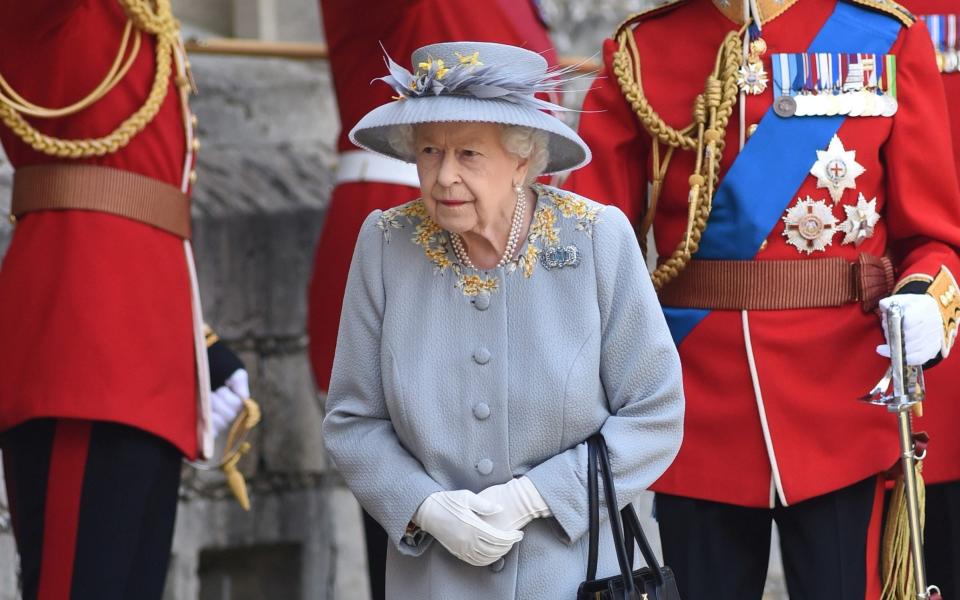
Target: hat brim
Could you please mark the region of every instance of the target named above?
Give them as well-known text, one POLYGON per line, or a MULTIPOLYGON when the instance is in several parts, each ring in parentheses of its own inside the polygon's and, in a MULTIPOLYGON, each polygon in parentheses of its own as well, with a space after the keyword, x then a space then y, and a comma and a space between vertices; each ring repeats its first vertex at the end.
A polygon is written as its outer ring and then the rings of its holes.
POLYGON ((546 132, 549 136, 548 148, 549 160, 544 173, 548 174, 575 169, 586 165, 591 159, 590 149, 577 133, 557 118, 540 110, 501 100, 449 95, 398 100, 378 107, 363 117, 351 131, 349 137, 354 144, 371 151, 411 163, 411 157, 401 155, 389 142, 391 128, 400 125, 412 125, 441 122, 482 122, 529 127, 546 132))

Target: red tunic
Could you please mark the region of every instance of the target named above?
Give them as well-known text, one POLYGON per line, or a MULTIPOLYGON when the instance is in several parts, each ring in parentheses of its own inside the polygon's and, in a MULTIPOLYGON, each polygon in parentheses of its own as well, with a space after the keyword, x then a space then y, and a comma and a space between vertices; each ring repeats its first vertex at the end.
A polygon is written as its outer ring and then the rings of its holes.
MULTIPOLYGON (((927 430, 931 438, 923 468, 924 479, 929 484, 960 480, 960 400, 960 350, 954 350, 949 357, 936 367, 925 372, 927 400, 924 404, 924 418, 915 420, 914 427, 918 430, 927 430)), ((960 107, 956 107, 956 100, 960 95, 960 73, 943 73, 942 79, 948 100, 947 106, 950 112, 950 127, 952 134, 955 163, 960 176, 960 107)), ((935 14, 960 14, 960 3, 956 0, 907 0, 902 3, 916 15, 935 14)))
MULTIPOLYGON (((895 419, 884 410, 855 400, 877 382, 889 363, 874 350, 884 340, 877 317, 851 304, 838 308, 748 312, 745 320, 741 312, 713 310, 679 345, 687 401, 684 443, 675 462, 652 488, 660 492, 753 507, 770 507, 778 494, 782 503, 793 504, 846 486, 889 468, 899 458, 895 419), (756 390, 749 359, 752 353, 756 374, 756 390)), ((948 118, 927 30, 919 24, 901 30, 890 51, 896 57, 899 110, 893 118, 847 118, 836 134, 866 170, 840 200, 843 205, 855 204, 858 192, 876 200, 882 219, 860 248, 841 244, 842 234, 825 251, 806 256, 787 244, 780 218, 754 260, 808 260, 838 256, 853 261, 861 251, 877 255, 893 252, 901 276, 919 272, 934 276, 943 264, 960 273, 960 199, 947 132, 938 125, 948 118)), ((738 28, 707 0, 694 0, 644 18, 633 30, 641 58, 643 87, 652 105, 670 125, 681 129, 690 122, 695 96, 702 91, 725 33, 738 28)), ((651 170, 651 140, 624 99, 610 67, 615 44, 608 39, 603 50, 608 72, 586 99, 579 132, 594 150, 593 163, 573 175, 566 186, 580 194, 620 206, 634 221, 640 218, 651 170)), ((802 0, 762 28, 768 50, 762 61, 771 74, 771 54, 804 52, 836 6, 837 0, 802 0)), ((653 225, 658 255, 667 257, 685 233, 689 177, 694 170, 693 153, 678 151, 673 158, 653 225)), ((739 149, 739 104, 730 119, 720 177, 726 173, 739 149)), ((746 125, 758 123, 773 103, 771 88, 746 102, 746 125)), ((797 198, 831 199, 808 175, 787 206, 793 206, 797 198)), ((782 152, 791 152, 791 140, 783 139, 782 152)), ((818 159, 811 149, 809 166, 818 159)), ((844 212, 834 208, 840 224, 844 212)))
MULTIPOLYGON (((357 149, 347 137, 350 130, 367 112, 389 101, 394 92, 385 84, 370 81, 386 74, 380 43, 394 60, 409 67, 410 56, 415 49, 428 44, 453 40, 489 41, 521 46, 544 54, 549 64, 555 64, 555 56, 546 30, 533 3, 529 1, 505 0, 482 2, 423 0, 383 0, 365 3, 361 12, 354 4, 340 1, 320 0, 342 128, 338 143, 340 152, 357 149)), ((310 355, 317 385, 322 391, 327 389, 333 362, 343 294, 354 245, 364 218, 375 209, 387 209, 417 197, 420 189, 404 185, 374 182, 351 182, 339 185, 334 189, 317 249, 313 276, 309 291, 308 331, 310 339, 310 355)))
MULTIPOLYGON (((0 431, 39 416, 114 421, 141 428, 171 442, 190 458, 197 454, 196 376, 189 278, 183 240, 153 227, 120 217, 88 211, 50 211, 27 214, 18 223, 0 271, 0 431)), ((117 52, 126 18, 116 0, 23 2, 0 0, 0 72, 23 97, 43 106, 60 107, 82 98, 102 80, 117 52)), ((80 162, 134 171, 180 188, 185 155, 185 135, 179 96, 172 84, 157 117, 120 152, 80 162)), ((155 73, 154 37, 144 35, 138 57, 127 76, 104 98, 79 114, 52 120, 30 119, 43 133, 70 139, 104 136, 143 105, 155 73)), ((7 127, 0 125, 0 140, 15 169, 28 165, 78 161, 49 157, 26 147, 7 127)))

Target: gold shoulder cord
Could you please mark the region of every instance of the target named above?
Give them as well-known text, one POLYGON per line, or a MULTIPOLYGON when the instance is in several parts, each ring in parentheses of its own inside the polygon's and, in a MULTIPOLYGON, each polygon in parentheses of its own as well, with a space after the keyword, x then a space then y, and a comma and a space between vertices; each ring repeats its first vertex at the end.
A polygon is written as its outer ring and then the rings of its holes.
MULTIPOLYGON (((179 43, 179 25, 173 16, 169 0, 119 0, 128 18, 117 56, 103 81, 89 94, 81 100, 63 108, 47 108, 36 105, 23 98, 0 75, 0 118, 23 142, 38 152, 62 158, 80 159, 114 153, 128 144, 132 138, 145 128, 157 114, 166 96, 168 83, 172 71, 171 60, 179 43), (127 73, 138 55, 142 32, 157 36, 155 77, 147 98, 143 105, 112 132, 104 137, 73 140, 57 138, 43 134, 25 120, 24 115, 40 118, 54 118, 77 113, 101 99, 119 83, 127 73), (134 46, 124 61, 130 41, 132 33, 134 46)), ((177 86, 184 87, 188 85, 186 78, 178 75, 177 86)))
POLYGON ((693 150, 696 154, 696 167, 690 178, 688 225, 686 235, 673 252, 651 275, 655 289, 660 289, 679 274, 697 251, 711 211, 729 119, 739 94, 737 75, 743 60, 742 30, 728 33, 718 53, 713 71, 707 79, 704 92, 697 96, 693 110, 693 122, 679 131, 667 124, 654 110, 643 93, 639 54, 632 27, 622 27, 616 37, 619 47, 613 56, 613 71, 625 98, 652 139, 652 156, 653 166, 652 189, 640 231, 640 242, 644 247, 662 189, 662 185, 674 150, 693 150), (661 143, 668 147, 661 158, 661 143))

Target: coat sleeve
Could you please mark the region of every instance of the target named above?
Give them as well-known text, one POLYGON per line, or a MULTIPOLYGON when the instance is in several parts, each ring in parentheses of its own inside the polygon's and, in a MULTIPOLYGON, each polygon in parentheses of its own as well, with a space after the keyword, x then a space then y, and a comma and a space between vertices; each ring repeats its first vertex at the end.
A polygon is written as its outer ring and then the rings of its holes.
MULTIPOLYGON (((679 450, 683 431, 684 404, 679 356, 674 346, 629 221, 619 209, 608 206, 602 213, 602 222, 595 227, 593 246, 596 269, 598 303, 601 317, 600 377, 605 391, 610 415, 600 429, 607 443, 620 509, 632 501, 667 469, 679 450)), ((543 497, 561 528, 564 540, 572 544, 588 531, 586 472, 587 468, 587 450, 584 442, 530 469, 527 474, 543 497)))
POLYGON ((941 80, 937 69, 930 37, 923 22, 918 22, 902 34, 903 42, 897 57, 897 80, 899 109, 895 116, 891 135, 884 148, 883 162, 886 166, 887 195, 886 216, 890 239, 889 243, 898 264, 898 275, 902 284, 911 280, 932 281, 943 266, 956 276, 960 275, 960 259, 956 253, 960 243, 960 198, 948 125, 949 117, 941 80))
POLYGON ((564 188, 585 197, 616 206, 626 213, 632 223, 639 224, 646 206, 648 178, 647 170, 650 140, 620 91, 620 87, 611 67, 613 53, 616 49, 616 43, 609 39, 604 42, 604 71, 594 80, 584 102, 577 132, 591 149, 593 156, 591 163, 573 172, 563 184, 564 188))
POLYGON ((332 376, 326 404, 327 413, 323 423, 323 432, 326 448, 346 482, 361 504, 384 528, 401 553, 419 555, 426 549, 427 541, 412 546, 404 540, 405 530, 415 511, 427 496, 443 489, 401 444, 392 425, 384 397, 381 373, 381 333, 386 299, 382 271, 384 240, 377 223, 381 210, 372 212, 362 226, 350 268, 344 299, 332 376))

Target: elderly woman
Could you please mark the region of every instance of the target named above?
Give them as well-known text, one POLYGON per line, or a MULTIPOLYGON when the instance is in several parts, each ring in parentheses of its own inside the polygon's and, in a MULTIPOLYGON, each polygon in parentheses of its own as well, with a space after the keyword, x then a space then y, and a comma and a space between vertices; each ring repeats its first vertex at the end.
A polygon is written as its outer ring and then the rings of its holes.
MULTIPOLYGON (((557 108, 534 97, 551 81, 543 58, 532 52, 500 44, 460 42, 429 45, 413 53, 414 75, 390 61, 391 76, 384 78, 397 89, 398 99, 369 113, 351 132, 353 142, 367 149, 417 164, 423 198, 367 218, 359 236, 349 276, 324 425, 325 444, 352 492, 388 532, 387 597, 429 599, 473 598, 514 599, 572 598, 585 575, 587 554, 587 437, 602 431, 609 448, 621 508, 665 471, 681 445, 683 405, 679 362, 631 227, 621 211, 533 181, 541 174, 575 168, 589 162, 590 150, 572 130, 540 108, 557 108)), ((601 544, 600 575, 618 573, 611 543, 601 544)))

